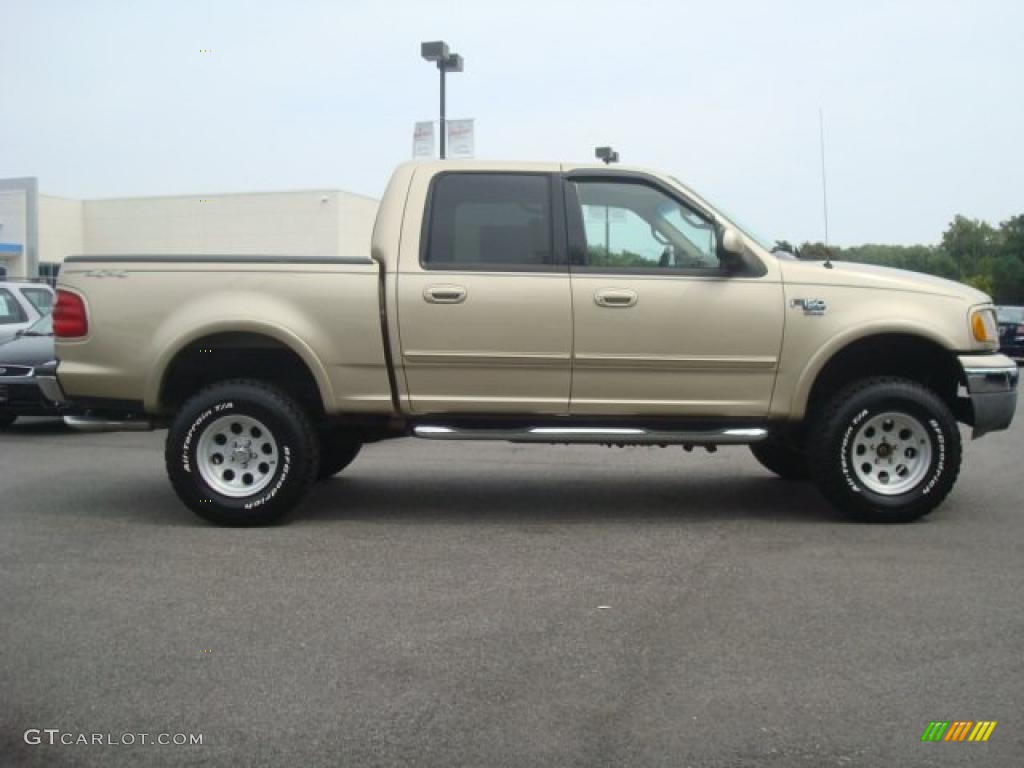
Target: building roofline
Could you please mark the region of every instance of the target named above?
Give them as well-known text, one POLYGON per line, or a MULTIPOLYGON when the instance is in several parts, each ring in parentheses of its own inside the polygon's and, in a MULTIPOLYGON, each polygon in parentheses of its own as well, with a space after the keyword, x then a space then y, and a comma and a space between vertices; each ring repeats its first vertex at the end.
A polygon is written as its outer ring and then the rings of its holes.
POLYGON ((168 199, 191 199, 213 197, 295 194, 340 194, 364 199, 375 202, 379 202, 379 198, 338 188, 306 188, 302 189, 292 189, 226 192, 203 192, 164 194, 140 195, 122 195, 110 197, 99 197, 81 198, 81 202, 105 202, 168 199))

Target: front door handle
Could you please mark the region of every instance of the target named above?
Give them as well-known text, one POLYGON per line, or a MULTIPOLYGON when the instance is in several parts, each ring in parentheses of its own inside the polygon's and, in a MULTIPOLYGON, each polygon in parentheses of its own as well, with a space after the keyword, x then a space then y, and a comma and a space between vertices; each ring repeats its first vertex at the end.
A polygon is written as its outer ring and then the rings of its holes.
POLYGON ((423 299, 429 303, 438 304, 458 304, 464 302, 467 296, 467 288, 457 285, 433 285, 425 288, 423 292, 423 299))
POLYGON ((594 301, 598 306, 610 308, 626 308, 635 306, 638 301, 638 295, 636 291, 625 289, 602 289, 595 292, 594 297, 594 301))

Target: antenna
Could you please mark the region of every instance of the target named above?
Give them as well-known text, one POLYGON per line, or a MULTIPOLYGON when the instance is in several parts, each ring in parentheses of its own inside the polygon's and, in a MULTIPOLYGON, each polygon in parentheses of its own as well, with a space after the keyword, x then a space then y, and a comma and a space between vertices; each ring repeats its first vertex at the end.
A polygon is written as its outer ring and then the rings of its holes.
POLYGON ((827 185, 825 155, 824 127, 823 118, 823 108, 819 105, 819 125, 821 168, 823 203, 824 231, 824 238, 826 258, 824 263, 824 267, 829 269, 833 268, 830 259, 828 223, 827 185))

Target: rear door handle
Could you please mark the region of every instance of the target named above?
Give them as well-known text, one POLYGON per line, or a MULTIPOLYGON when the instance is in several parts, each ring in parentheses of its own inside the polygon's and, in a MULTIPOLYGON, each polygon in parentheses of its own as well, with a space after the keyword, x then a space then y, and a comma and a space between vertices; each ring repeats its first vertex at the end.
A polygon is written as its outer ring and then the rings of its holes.
POLYGON ((464 302, 467 296, 467 291, 465 287, 457 285, 433 285, 425 288, 423 292, 423 299, 429 303, 438 304, 458 304, 464 302))
POLYGON ((625 289, 602 289, 595 292, 594 297, 594 301, 598 306, 610 308, 626 308, 635 306, 638 301, 638 295, 636 291, 625 289))

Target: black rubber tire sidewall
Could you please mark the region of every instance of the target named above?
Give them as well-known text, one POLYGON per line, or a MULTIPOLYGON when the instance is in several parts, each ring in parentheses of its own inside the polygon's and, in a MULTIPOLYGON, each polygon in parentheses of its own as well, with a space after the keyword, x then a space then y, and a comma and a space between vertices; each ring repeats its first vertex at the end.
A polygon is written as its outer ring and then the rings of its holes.
POLYGON ((0 429, 4 429, 8 428, 14 424, 18 417, 16 414, 0 414, 0 429))
POLYGON ((960 471, 961 443, 958 427, 948 408, 937 396, 912 382, 894 379, 886 379, 851 388, 835 397, 837 404, 818 426, 813 455, 809 457, 813 476, 822 492, 842 510, 856 519, 873 522, 907 522, 923 516, 939 505, 952 488, 960 471), (928 470, 920 483, 908 492, 894 496, 875 493, 857 481, 853 468, 853 437, 860 426, 875 415, 889 411, 907 413, 923 424, 931 444, 932 455, 928 470))
POLYGON ((284 394, 267 387, 244 383, 216 385, 194 397, 183 406, 168 433, 166 452, 167 470, 175 490, 186 505, 200 516, 219 525, 238 526, 264 525, 278 522, 298 501, 306 491, 316 467, 316 451, 311 438, 312 430, 300 409, 284 394), (251 416, 264 424, 276 440, 280 459, 270 483, 258 493, 248 497, 236 498, 220 494, 203 480, 196 463, 196 450, 204 430, 220 417, 234 413, 251 416))

